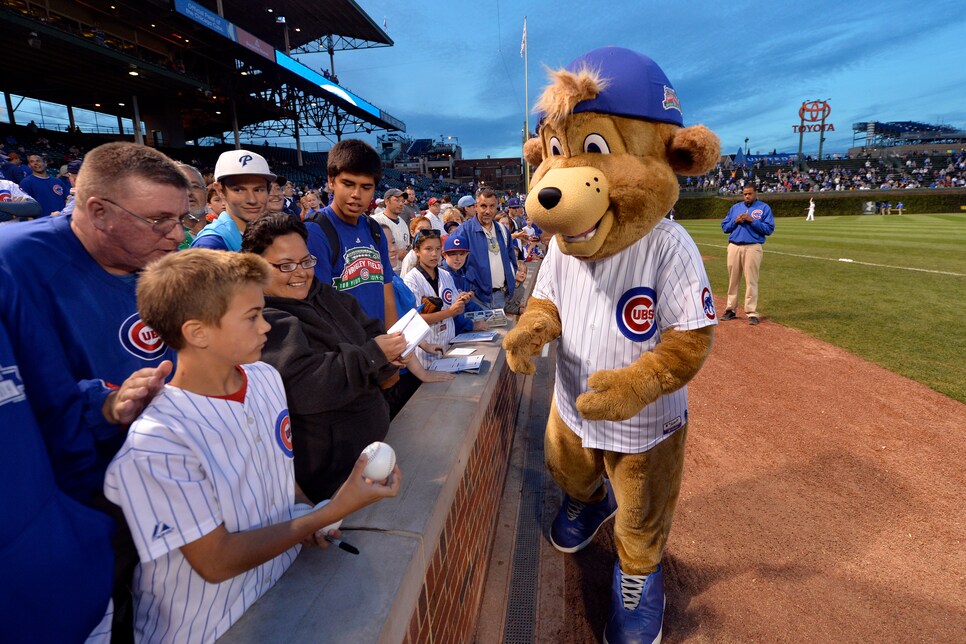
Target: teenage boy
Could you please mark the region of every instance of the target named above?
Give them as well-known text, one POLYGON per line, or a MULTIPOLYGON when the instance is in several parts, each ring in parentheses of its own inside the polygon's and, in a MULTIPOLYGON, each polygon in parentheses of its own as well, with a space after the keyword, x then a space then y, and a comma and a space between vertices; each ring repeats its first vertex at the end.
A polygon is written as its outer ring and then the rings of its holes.
POLYGON ((292 434, 284 389, 277 370, 258 360, 270 327, 263 317, 263 287, 268 281, 271 268, 260 256, 193 249, 167 257, 147 268, 138 285, 138 305, 141 316, 178 355, 178 365, 172 380, 132 425, 124 445, 109 467, 105 483, 105 496, 121 507, 134 536, 140 560, 134 577, 135 629, 137 641, 212 641, 222 635, 259 597, 275 584, 295 558, 301 543, 325 539, 322 529, 376 500, 397 495, 402 477, 396 468, 385 486, 362 478, 366 460, 361 456, 345 484, 325 506, 298 517, 294 504, 309 502, 294 481, 292 434))
POLYGON ((368 317, 382 320, 387 328, 396 322, 397 316, 392 282, 394 275, 386 237, 379 226, 364 214, 373 198, 377 184, 382 175, 381 161, 377 152, 363 141, 348 139, 339 142, 330 150, 327 163, 329 192, 333 195, 332 202, 311 220, 320 226, 309 225, 309 250, 319 259, 315 269, 316 278, 356 297, 368 317), (338 249, 333 258, 333 247, 338 249))
POLYGON ((215 181, 212 185, 224 201, 225 211, 200 231, 191 245, 192 248, 206 248, 214 250, 227 250, 238 252, 241 247, 241 240, 248 223, 266 213, 270 183, 276 181, 276 175, 272 173, 265 158, 256 153, 244 150, 232 150, 222 153, 216 163, 214 175, 215 181))

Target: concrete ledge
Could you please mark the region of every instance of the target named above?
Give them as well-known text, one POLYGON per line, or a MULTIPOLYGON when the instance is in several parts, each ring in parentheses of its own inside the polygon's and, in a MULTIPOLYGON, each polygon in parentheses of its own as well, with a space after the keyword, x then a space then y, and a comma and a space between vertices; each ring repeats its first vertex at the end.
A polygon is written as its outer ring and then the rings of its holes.
POLYGON ((345 540, 360 548, 361 555, 355 556, 331 547, 327 551, 305 550, 282 579, 221 638, 224 642, 309 641, 339 642, 466 641, 474 628, 493 537, 493 526, 506 472, 518 401, 518 377, 509 371, 500 345, 505 327, 495 342, 473 345, 486 356, 481 374, 459 374, 452 382, 423 385, 393 422, 386 441, 394 447, 403 475, 403 486, 398 498, 378 503, 347 518, 342 527, 345 540))

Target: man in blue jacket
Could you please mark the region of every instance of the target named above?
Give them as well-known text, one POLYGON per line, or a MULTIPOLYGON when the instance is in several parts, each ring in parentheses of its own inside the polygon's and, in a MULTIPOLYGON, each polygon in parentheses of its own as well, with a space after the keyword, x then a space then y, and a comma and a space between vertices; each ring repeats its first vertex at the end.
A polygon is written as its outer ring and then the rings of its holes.
POLYGON ((743 188, 743 201, 735 204, 728 212, 721 224, 723 232, 729 235, 727 262, 729 281, 726 309, 720 320, 732 320, 736 318, 739 283, 743 274, 745 279, 745 302, 744 309, 751 326, 759 324, 759 315, 757 310, 759 269, 763 253, 763 246, 766 237, 774 231, 774 218, 770 207, 758 199, 755 185, 749 184, 743 188))
POLYGON ((506 302, 512 298, 516 281, 523 281, 526 276, 526 268, 521 266, 522 277, 517 274, 518 268, 516 255, 509 243, 509 232, 500 224, 494 221, 497 211, 497 195, 492 189, 484 188, 477 193, 476 204, 476 216, 460 225, 452 234, 467 239, 470 251, 465 268, 466 283, 476 293, 475 297, 489 308, 503 308, 506 302))

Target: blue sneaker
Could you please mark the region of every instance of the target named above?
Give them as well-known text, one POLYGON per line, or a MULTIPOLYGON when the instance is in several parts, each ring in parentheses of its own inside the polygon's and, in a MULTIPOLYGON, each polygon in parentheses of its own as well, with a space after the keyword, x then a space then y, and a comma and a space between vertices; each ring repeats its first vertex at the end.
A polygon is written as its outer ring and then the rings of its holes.
POLYGON ((550 541, 555 548, 566 553, 574 553, 586 547, 592 540, 602 525, 616 514, 617 505, 610 482, 605 480, 607 495, 600 501, 593 504, 585 504, 565 494, 563 503, 551 527, 550 534, 550 541))
POLYGON ((659 644, 662 638, 663 618, 666 603, 662 568, 649 575, 626 575, 622 573, 618 560, 615 564, 612 586, 612 600, 611 615, 604 632, 604 644, 659 644))

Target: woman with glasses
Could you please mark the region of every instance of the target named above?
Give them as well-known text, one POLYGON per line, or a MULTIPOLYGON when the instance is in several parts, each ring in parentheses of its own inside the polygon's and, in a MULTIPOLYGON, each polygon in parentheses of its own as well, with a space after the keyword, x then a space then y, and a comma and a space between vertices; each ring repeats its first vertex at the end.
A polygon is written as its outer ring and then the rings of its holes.
POLYGON ((316 258, 308 252, 306 225, 284 213, 266 215, 250 223, 243 236, 242 251, 260 255, 273 266, 271 281, 265 288, 265 319, 272 325, 261 358, 281 372, 288 400, 293 438, 296 481, 314 503, 331 497, 349 474, 363 449, 370 443, 385 438, 390 423, 389 408, 379 386, 396 377, 399 358, 407 343, 401 334, 386 335, 381 321, 366 316, 355 298, 313 278, 316 258))

